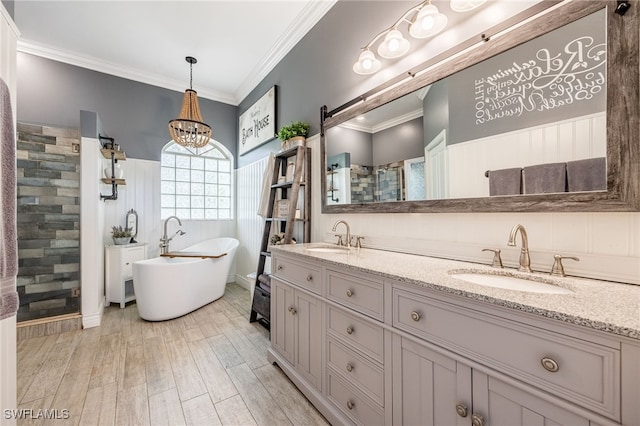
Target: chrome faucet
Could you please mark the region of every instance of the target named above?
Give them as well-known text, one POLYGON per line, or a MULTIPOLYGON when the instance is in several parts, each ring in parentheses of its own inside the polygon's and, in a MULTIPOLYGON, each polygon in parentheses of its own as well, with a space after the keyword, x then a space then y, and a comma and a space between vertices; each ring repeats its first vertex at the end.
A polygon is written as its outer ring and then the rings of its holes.
POLYGON ((177 220, 179 226, 182 226, 181 220, 176 216, 169 216, 164 222, 164 227, 163 225, 164 233, 160 240, 160 244, 159 246, 161 250, 161 254, 167 253, 169 248, 169 242, 177 235, 181 235, 179 236, 185 235, 185 232, 180 229, 178 229, 174 235, 168 238, 167 231, 167 224, 169 220, 173 219, 177 220))
POLYGON ((522 243, 522 246, 519 261, 519 266, 518 270, 524 272, 532 272, 530 265, 530 258, 528 246, 528 239, 527 234, 525 228, 520 224, 516 224, 512 229, 509 236, 508 245, 511 246, 516 246, 516 236, 518 231, 520 231, 522 243))
POLYGON ((344 224, 346 228, 346 236, 345 238, 346 240, 344 244, 348 247, 351 247, 351 237, 350 228, 347 222, 343 220, 338 220, 333 226, 332 231, 335 232, 337 227, 340 223, 344 224))

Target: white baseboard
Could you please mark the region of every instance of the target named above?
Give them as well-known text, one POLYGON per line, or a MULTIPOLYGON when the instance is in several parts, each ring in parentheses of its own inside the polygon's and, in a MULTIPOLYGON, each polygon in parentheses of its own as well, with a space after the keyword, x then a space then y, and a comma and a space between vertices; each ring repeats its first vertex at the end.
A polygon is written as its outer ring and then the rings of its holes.
POLYGON ((105 299, 103 297, 100 303, 98 311, 94 313, 86 314, 82 313, 82 322, 83 328, 90 328, 97 327, 101 325, 101 320, 104 310, 105 299))
POLYGON ((246 290, 250 290, 253 284, 251 280, 244 276, 236 273, 234 281, 242 287, 246 289, 246 290))

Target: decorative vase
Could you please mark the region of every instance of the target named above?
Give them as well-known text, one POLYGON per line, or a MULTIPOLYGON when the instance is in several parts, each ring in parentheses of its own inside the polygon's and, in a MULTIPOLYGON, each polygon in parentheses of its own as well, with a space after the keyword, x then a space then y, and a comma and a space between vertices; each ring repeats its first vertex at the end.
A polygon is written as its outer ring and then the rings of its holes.
POLYGON ((294 136, 296 137, 290 138, 287 142, 287 147, 288 149, 293 148, 299 146, 305 146, 306 141, 306 137, 302 136, 294 136))
POLYGON ((130 243, 131 237, 112 237, 113 240, 115 245, 125 245, 130 243))

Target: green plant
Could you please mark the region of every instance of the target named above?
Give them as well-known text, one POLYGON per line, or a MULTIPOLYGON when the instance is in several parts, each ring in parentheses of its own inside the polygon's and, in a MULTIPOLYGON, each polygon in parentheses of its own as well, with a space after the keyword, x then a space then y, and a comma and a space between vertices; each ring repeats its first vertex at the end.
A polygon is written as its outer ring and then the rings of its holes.
POLYGON ((115 238, 121 238, 132 237, 132 232, 131 234, 132 229, 127 227, 123 228, 122 226, 112 226, 112 237, 115 238))
POLYGON ((307 137, 309 132, 310 126, 309 124, 301 121, 293 122, 289 125, 281 127, 278 131, 277 136, 281 141, 286 141, 294 137, 299 136, 307 137))

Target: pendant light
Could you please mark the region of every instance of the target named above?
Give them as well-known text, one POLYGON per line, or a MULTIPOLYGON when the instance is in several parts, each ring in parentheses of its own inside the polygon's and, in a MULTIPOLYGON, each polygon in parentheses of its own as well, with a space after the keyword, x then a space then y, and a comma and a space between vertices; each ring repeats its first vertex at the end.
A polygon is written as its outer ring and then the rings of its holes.
POLYGON ((211 127, 203 122, 197 98, 197 92, 192 89, 192 70, 193 64, 197 63, 197 59, 188 55, 185 59, 190 65, 190 88, 186 90, 183 98, 182 107, 178 118, 170 121, 168 125, 169 133, 173 141, 180 145, 191 148, 199 148, 203 147, 209 143, 212 133, 211 127))

